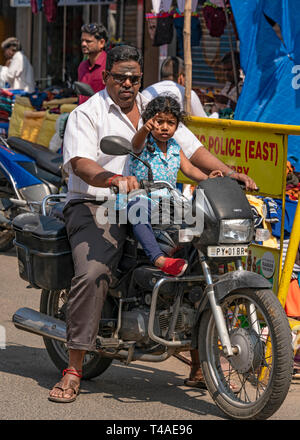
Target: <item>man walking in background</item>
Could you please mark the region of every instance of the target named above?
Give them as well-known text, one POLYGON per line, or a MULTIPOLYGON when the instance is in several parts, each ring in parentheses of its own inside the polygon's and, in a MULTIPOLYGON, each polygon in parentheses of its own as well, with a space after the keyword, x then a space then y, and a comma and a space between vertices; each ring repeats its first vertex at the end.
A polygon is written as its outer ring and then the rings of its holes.
MULTIPOLYGON (((102 24, 93 23, 91 24, 86 24, 81 27, 81 46, 83 55, 88 57, 87 59, 81 62, 78 68, 78 81, 85 83, 91 86, 95 93, 105 88, 105 85, 102 78, 102 73, 105 69, 107 55, 104 49, 108 38, 108 33, 106 29, 102 24)), ((86 101, 89 97, 81 95, 79 97, 79 105, 86 101)))
POLYGON ((35 89, 34 77, 33 73, 33 69, 28 59, 22 51, 20 41, 14 37, 10 37, 1 43, 1 47, 4 53, 4 56, 6 61, 5 66, 1 66, 0 73, 0 80, 3 84, 8 83, 12 89, 20 89, 26 91, 24 92, 33 93, 35 89))
MULTIPOLYGON (((184 63, 182 59, 178 57, 173 57, 169 56, 163 61, 161 68, 161 81, 146 88, 142 93, 146 98, 150 100, 161 94, 167 94, 177 99, 180 103, 182 110, 184 107, 185 87, 185 82, 184 63)), ((191 116, 207 117, 199 98, 193 90, 191 92, 191 116)))

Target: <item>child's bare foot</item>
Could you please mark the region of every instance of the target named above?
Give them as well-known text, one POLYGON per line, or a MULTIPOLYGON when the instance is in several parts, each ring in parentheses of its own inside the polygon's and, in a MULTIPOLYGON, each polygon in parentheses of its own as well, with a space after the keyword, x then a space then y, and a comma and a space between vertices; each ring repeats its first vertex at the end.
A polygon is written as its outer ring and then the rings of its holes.
POLYGON ((182 276, 185 271, 189 263, 185 260, 180 258, 174 259, 176 258, 170 258, 161 256, 159 257, 158 257, 154 264, 157 267, 167 274, 175 276, 182 276))

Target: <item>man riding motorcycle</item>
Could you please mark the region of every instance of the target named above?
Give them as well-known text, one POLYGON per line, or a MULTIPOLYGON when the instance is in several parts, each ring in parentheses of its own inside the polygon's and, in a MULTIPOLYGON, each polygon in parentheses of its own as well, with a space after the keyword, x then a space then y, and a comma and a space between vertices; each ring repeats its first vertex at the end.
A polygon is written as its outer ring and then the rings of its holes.
MULTIPOLYGON (((140 187, 135 177, 126 175, 126 156, 109 156, 102 153, 99 147, 102 137, 110 135, 120 135, 130 141, 142 124, 141 113, 147 101, 139 92, 142 74, 142 59, 137 49, 130 46, 117 46, 109 52, 103 78, 106 88, 75 109, 69 116, 64 139, 64 167, 69 175, 68 196, 64 210, 67 232, 71 247, 75 273, 72 283, 67 305, 67 344, 69 351, 69 361, 68 368, 64 370, 62 379, 50 392, 49 399, 58 402, 70 402, 75 400, 79 390, 83 359, 86 352, 94 349, 102 309, 112 275, 122 255, 122 248, 126 234, 126 225, 118 224, 100 224, 98 220, 105 215, 103 202, 112 195, 111 186, 116 186, 121 190, 129 192, 140 187)), ((243 181, 248 189, 256 189, 255 182, 246 175, 235 173, 206 150, 197 139, 185 126, 181 124, 174 137, 193 164, 206 172, 219 168, 222 173, 243 181)))

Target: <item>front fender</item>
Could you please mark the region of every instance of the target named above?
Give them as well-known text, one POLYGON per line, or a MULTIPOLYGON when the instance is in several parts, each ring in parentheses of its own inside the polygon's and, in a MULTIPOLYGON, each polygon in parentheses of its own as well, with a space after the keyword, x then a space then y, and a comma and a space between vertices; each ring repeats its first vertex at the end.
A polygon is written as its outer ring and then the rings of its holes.
POLYGON ((214 289, 216 296, 217 301, 219 301, 225 296, 232 291, 239 289, 247 288, 266 289, 271 289, 271 284, 263 276, 253 272, 243 270, 241 271, 237 271, 229 272, 221 276, 218 281, 214 285, 214 289))
MULTIPOLYGON (((219 277, 218 281, 213 284, 214 289, 217 303, 228 294, 233 291, 240 289, 248 288, 253 289, 271 289, 271 284, 264 277, 256 273, 248 271, 242 270, 237 271, 229 272, 219 277)), ((209 307, 208 298, 205 290, 201 299, 196 313, 194 329, 192 337, 193 342, 192 343, 193 347, 196 347, 197 343, 197 337, 200 318, 203 311, 209 307)))

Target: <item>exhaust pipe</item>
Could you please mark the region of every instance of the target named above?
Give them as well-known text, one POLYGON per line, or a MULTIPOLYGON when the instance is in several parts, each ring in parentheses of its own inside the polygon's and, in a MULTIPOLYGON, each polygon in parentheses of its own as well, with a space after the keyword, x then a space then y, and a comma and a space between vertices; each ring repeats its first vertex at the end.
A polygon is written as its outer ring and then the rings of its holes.
POLYGON ((48 337, 62 342, 66 342, 66 324, 62 321, 53 317, 47 315, 36 311, 32 309, 26 307, 17 310, 13 316, 12 320, 16 328, 36 334, 44 337, 48 337))
MULTIPOLYGON (((12 320, 16 328, 45 337, 66 343, 66 324, 62 321, 29 308, 25 307, 17 310, 13 316, 12 320)), ((103 353, 104 356, 122 360, 127 360, 127 363, 139 360, 149 362, 160 362, 165 360, 174 354, 177 348, 173 347, 168 347, 166 352, 160 355, 154 355, 142 353, 137 350, 130 354, 128 350, 121 350, 117 353, 103 353)), ((94 350, 99 354, 100 350, 94 350)))

